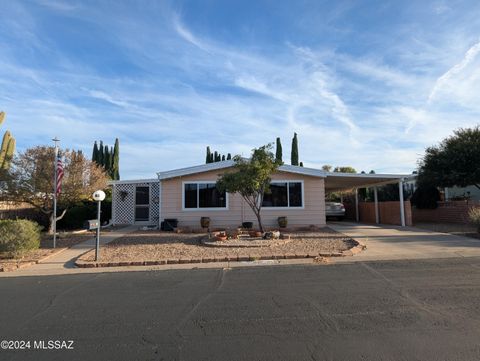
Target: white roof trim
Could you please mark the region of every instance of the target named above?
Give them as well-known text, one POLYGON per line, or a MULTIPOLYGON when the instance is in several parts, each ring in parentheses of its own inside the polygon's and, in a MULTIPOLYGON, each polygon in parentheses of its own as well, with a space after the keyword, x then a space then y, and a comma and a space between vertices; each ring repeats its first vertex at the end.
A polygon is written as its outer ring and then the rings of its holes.
POLYGON ((283 165, 278 168, 279 171, 305 175, 324 178, 326 177, 326 172, 322 170, 318 169, 302 167, 298 166, 290 165, 283 165))
MULTIPOLYGON (((233 167, 236 163, 232 160, 227 160, 225 161, 215 162, 201 165, 162 172, 157 173, 158 177, 160 180, 173 178, 177 177, 206 172, 214 170, 218 170, 233 167)), ((287 165, 281 165, 278 170, 284 172, 299 174, 317 177, 325 177, 325 172, 322 170, 297 166, 287 165)))
POLYGON ((406 179, 411 178, 416 175, 408 174, 409 175, 401 174, 380 174, 352 173, 330 172, 326 173, 326 177, 336 177, 355 178, 378 179, 406 179))
POLYGON ((110 185, 123 184, 127 184, 146 183, 158 183, 158 179, 156 178, 152 178, 154 179, 145 179, 127 180, 109 181, 108 184, 110 185))
POLYGON ((228 160, 224 161, 216 162, 201 165, 177 169, 157 173, 159 180, 173 178, 192 174, 201 173, 219 169, 222 169, 231 167, 235 164, 233 160, 228 160))

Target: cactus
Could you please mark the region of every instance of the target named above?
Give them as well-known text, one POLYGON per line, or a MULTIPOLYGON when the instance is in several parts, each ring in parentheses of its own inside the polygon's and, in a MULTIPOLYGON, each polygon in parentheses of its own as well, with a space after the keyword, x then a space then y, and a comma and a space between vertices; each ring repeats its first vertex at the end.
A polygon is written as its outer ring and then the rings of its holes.
MULTIPOLYGON (((16 142, 14 138, 8 130, 4 134, 0 150, 0 169, 5 170, 9 170, 11 160, 12 160, 15 149, 16 142)), ((0 111, 0 125, 2 124, 5 118, 5 113, 0 111)))

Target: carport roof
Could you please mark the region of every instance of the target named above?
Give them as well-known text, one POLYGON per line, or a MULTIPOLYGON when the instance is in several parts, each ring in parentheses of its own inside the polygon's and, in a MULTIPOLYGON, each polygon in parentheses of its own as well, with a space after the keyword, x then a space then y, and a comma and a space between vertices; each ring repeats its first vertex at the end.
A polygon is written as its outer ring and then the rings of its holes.
POLYGON ((330 173, 326 173, 325 186, 325 191, 332 191, 347 190, 355 188, 361 188, 394 183, 404 180, 412 179, 413 175, 395 174, 368 174, 346 173, 328 172, 330 173))

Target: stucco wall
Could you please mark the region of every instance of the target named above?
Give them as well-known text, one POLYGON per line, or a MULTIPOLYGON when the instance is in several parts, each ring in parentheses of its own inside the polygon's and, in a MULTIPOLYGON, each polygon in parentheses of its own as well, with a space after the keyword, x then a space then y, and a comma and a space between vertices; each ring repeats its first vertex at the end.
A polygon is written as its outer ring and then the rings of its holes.
MULTIPOLYGON (((166 180, 162 181, 161 200, 161 219, 174 218, 178 219, 180 227, 200 228, 200 217, 211 217, 211 228, 237 227, 244 221, 254 221, 254 227, 258 226, 256 218, 250 208, 238 194, 228 194, 228 209, 214 210, 182 210, 182 200, 183 182, 200 181, 216 181, 218 177, 224 170, 219 170, 166 180)), ((325 226, 325 203, 324 182, 322 178, 306 176, 284 172, 279 172, 272 177, 273 180, 298 180, 304 182, 304 209, 291 208, 287 209, 262 209, 262 221, 265 227, 278 228, 277 220, 278 216, 286 216, 288 220, 288 227, 293 227, 314 225, 325 226)))

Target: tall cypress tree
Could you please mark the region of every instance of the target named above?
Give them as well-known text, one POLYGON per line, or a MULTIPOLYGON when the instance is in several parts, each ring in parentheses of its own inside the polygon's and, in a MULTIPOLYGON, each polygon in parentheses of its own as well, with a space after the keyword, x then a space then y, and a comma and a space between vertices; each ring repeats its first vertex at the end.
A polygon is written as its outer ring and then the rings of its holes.
POLYGON ((275 155, 276 160, 279 164, 283 164, 282 146, 281 143, 280 137, 277 137, 276 140, 276 157, 275 155))
POLYGON ((98 163, 100 166, 104 166, 104 150, 103 141, 100 141, 99 152, 98 163))
POLYGON ((108 176, 109 175, 110 177, 110 154, 108 145, 104 145, 104 168, 108 176))
POLYGON ((214 153, 214 162, 218 162, 218 153, 216 150, 214 153))
POLYGON ((115 180, 120 180, 119 169, 119 140, 120 139, 116 138, 114 147, 113 151, 112 168, 112 179, 115 180))
POLYGON ((113 162, 114 154, 114 150, 113 146, 111 147, 110 148, 110 152, 109 150, 110 156, 110 160, 109 167, 111 174, 112 180, 113 178, 113 162))
POLYGON ((209 146, 207 146, 206 151, 206 163, 210 163, 211 161, 211 151, 209 146))
POLYGON ((212 163, 216 160, 214 160, 214 155, 212 152, 210 155, 210 163, 212 163))
POLYGON ((222 155, 222 161, 225 161, 226 160, 225 155, 222 155))
POLYGON ((293 165, 298 166, 299 164, 298 144, 297 134, 298 133, 294 133, 294 136, 292 140, 291 159, 291 165, 293 165))
POLYGON ((232 158, 231 154, 229 152, 227 155, 227 160, 231 160, 232 158))
POLYGON ((92 155, 92 161, 97 163, 98 164, 99 149, 98 148, 97 141, 94 142, 94 143, 92 155))

